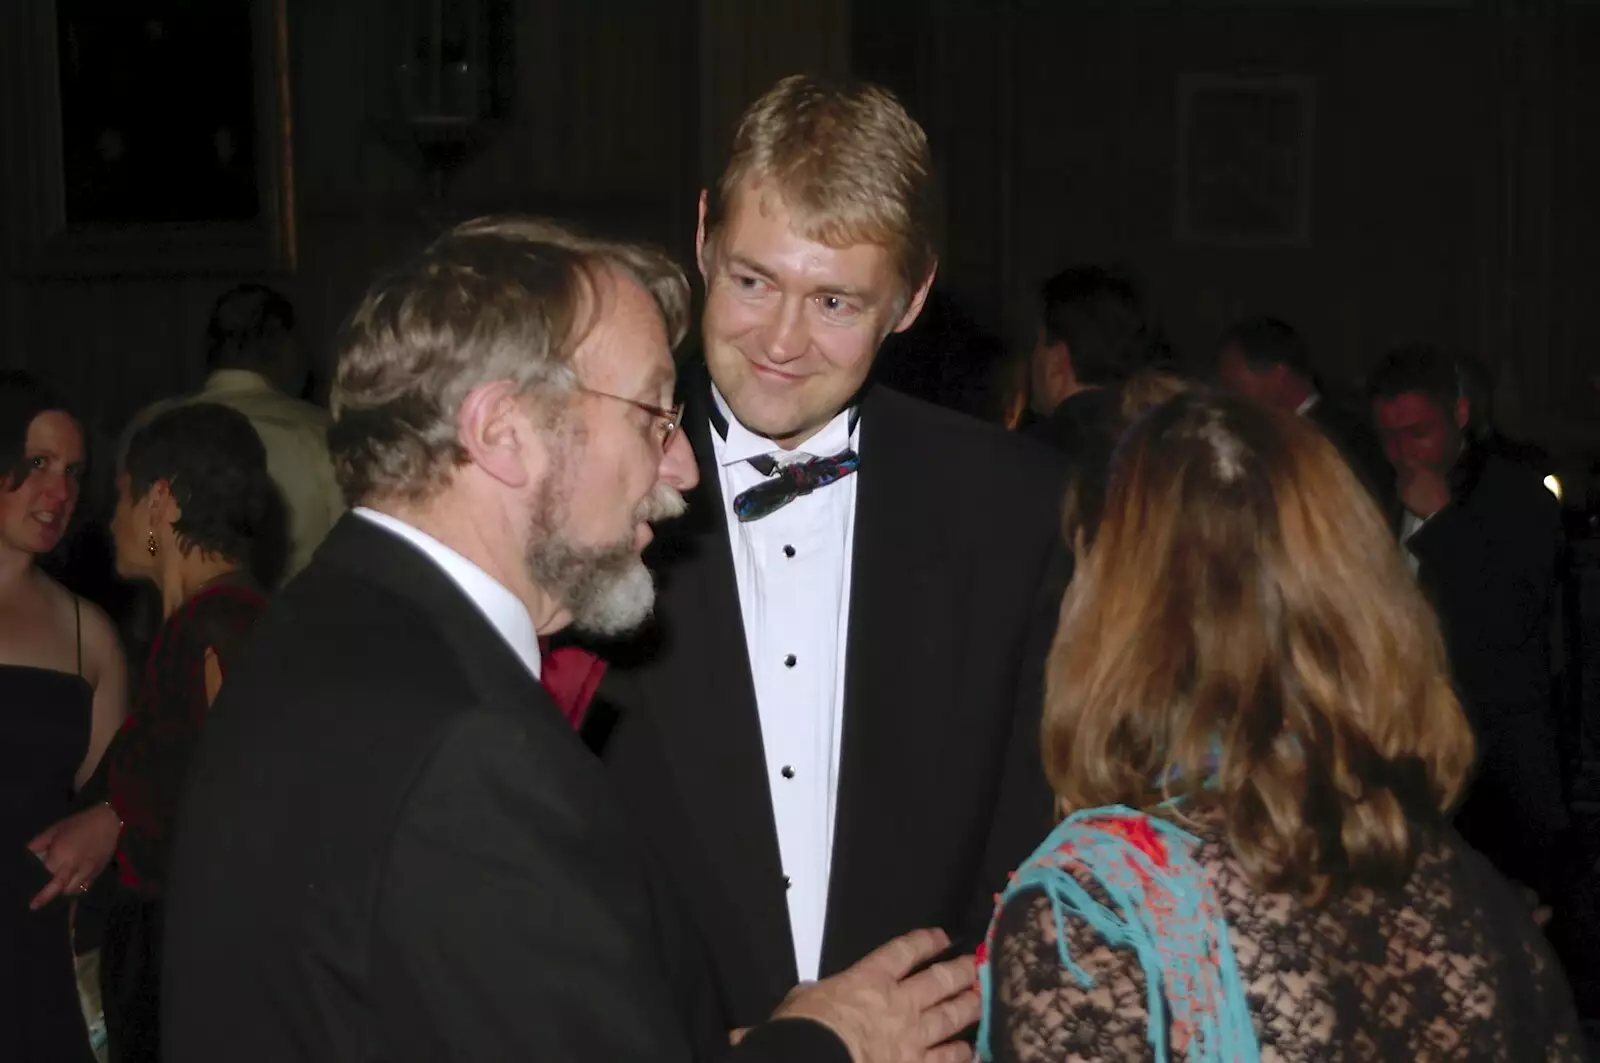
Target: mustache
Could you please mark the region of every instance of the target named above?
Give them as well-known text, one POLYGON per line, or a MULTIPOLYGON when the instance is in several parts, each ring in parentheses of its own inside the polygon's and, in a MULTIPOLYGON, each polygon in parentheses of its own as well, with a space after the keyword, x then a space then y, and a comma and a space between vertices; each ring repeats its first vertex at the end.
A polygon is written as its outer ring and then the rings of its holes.
POLYGON ((637 522, 649 523, 678 517, 686 513, 688 506, 682 494, 668 484, 658 483, 640 504, 636 510, 635 517, 637 522))

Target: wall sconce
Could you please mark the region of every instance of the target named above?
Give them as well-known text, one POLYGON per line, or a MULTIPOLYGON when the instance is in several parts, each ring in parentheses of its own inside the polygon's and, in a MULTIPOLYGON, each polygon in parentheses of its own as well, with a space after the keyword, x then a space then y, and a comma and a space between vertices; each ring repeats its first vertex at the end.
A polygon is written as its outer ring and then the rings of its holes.
POLYGON ((376 43, 368 58, 370 109, 380 136, 428 176, 435 200, 442 198, 445 178, 487 142, 509 115, 513 98, 513 60, 515 44, 514 0, 377 0, 369 10, 376 43))

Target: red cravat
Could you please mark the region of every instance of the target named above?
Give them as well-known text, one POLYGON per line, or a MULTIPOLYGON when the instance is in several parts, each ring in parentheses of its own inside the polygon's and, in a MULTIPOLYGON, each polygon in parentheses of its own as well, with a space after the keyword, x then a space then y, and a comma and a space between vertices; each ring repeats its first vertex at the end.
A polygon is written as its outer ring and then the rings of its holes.
POLYGON ((551 650, 548 638, 539 640, 541 655, 541 682, 573 727, 578 729, 606 671, 606 663, 587 651, 575 646, 563 646, 551 650))

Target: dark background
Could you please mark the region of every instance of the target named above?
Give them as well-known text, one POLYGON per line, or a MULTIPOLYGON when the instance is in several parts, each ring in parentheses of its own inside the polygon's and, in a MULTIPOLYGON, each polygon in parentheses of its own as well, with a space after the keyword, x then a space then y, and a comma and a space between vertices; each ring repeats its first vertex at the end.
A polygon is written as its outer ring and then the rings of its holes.
MULTIPOLYGON (((697 187, 725 144, 733 115, 778 75, 800 69, 858 73, 893 86, 928 129, 943 172, 947 204, 938 335, 975 336, 974 351, 941 354, 939 373, 986 379, 979 362, 1028 338, 1031 290, 1043 272, 1085 259, 1121 263, 1141 276, 1180 356, 1202 365, 1219 330, 1237 315, 1264 310, 1288 317, 1308 333, 1318 365, 1335 380, 1357 378, 1389 344, 1430 338, 1485 359, 1499 375, 1498 414, 1513 432, 1569 454, 1600 447, 1600 220, 1594 205, 1600 170, 1600 7, 1592 2, 1301 0, 1280 3, 889 0, 513 0, 514 93, 506 121, 441 188, 382 136, 384 103, 371 87, 394 4, 375 0, 287 0, 299 272, 275 279, 298 303, 308 345, 326 367, 335 326, 376 268, 451 218, 502 209, 556 213, 661 242, 688 261, 697 187), (1178 238, 1179 85, 1186 76, 1246 74, 1308 79, 1314 88, 1308 240, 1281 246, 1227 246, 1178 238)), ((15 143, 18 116, 37 101, 12 79, 26 35, 10 32, 29 0, 0 8, 0 364, 41 368, 83 398, 91 417, 111 427, 150 399, 191 388, 201 375, 201 336, 209 302, 232 278, 195 273, 70 279, 32 275, 20 234, 37 165, 15 143)), ((192 86, 196 101, 227 91, 222 82, 192 86)))
POLYGON ((69 225, 251 220, 258 214, 250 8, 237 0, 57 0, 66 221, 69 225))

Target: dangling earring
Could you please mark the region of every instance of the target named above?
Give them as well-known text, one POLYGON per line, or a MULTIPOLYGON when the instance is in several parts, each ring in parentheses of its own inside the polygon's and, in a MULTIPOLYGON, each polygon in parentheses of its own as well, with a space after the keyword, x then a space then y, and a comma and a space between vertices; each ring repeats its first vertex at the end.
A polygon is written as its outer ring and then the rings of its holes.
POLYGON ((158 553, 158 546, 156 538, 152 532, 147 533, 147 551, 152 558, 158 553))

